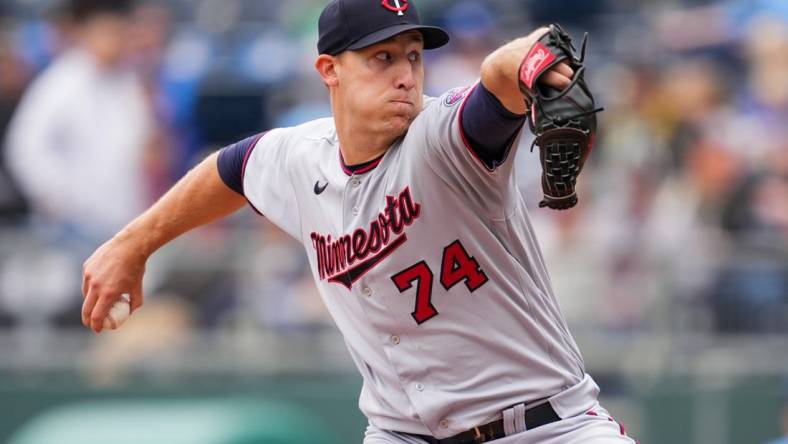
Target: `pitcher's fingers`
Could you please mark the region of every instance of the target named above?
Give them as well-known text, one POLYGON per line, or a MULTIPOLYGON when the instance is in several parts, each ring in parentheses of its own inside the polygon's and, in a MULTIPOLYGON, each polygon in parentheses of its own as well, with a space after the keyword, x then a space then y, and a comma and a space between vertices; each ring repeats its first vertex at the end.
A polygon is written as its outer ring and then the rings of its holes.
POLYGON ((91 327, 90 320, 90 316, 95 305, 98 292, 96 288, 90 289, 89 287, 83 303, 81 312, 82 322, 84 326, 89 328, 91 327))
POLYGON ((120 296, 120 294, 113 295, 105 293, 98 297, 98 299, 94 306, 90 315, 90 322, 91 328, 95 333, 100 333, 103 328, 103 324, 104 320, 108 314, 110 309, 120 296))
POLYGON ((574 75, 574 71, 564 60, 553 67, 552 69, 567 77, 571 79, 574 75))
POLYGON ((544 74, 540 80, 544 84, 559 90, 561 90, 565 88, 571 83, 571 79, 561 74, 556 71, 551 70, 544 74))
POLYGON ((144 301, 143 291, 141 282, 134 291, 132 291, 130 295, 131 299, 130 303, 131 313, 132 313, 138 308, 143 305, 144 301))
POLYGON ((87 273, 86 273, 83 268, 82 283, 82 291, 83 299, 87 298, 90 282, 90 280, 87 273))

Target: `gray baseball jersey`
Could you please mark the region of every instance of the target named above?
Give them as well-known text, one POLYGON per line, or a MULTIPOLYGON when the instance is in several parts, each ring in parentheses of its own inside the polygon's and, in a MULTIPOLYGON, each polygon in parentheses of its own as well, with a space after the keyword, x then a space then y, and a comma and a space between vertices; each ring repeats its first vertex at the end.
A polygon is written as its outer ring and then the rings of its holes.
POLYGON ((477 159, 466 143, 458 121, 469 89, 454 90, 437 99, 429 99, 405 136, 393 144, 382 158, 355 172, 343 166, 333 119, 315 120, 296 127, 273 130, 260 137, 243 162, 243 193, 257 210, 304 244, 317 286, 364 380, 359 407, 376 428, 445 438, 500 417, 502 411, 518 403, 548 397, 584 380, 584 363, 558 307, 541 252, 513 174, 513 149, 503 163, 492 170, 477 159))

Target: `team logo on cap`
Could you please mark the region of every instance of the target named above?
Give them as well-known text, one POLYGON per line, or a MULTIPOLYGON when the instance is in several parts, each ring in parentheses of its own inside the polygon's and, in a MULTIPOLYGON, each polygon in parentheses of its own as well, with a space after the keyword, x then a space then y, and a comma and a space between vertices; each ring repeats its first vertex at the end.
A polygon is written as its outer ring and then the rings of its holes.
POLYGON ((409 4, 408 0, 382 0, 382 6, 391 11, 397 12, 399 16, 403 16, 405 11, 409 8, 409 4))

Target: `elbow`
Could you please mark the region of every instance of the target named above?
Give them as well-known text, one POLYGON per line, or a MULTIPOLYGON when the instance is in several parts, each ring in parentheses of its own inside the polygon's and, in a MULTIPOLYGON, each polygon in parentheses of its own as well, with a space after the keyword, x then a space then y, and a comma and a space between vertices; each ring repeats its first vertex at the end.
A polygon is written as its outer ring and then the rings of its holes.
POLYGON ((519 88, 517 82, 517 71, 519 64, 514 60, 510 51, 503 47, 495 51, 486 57, 481 66, 481 80, 487 89, 495 93, 499 98, 503 96, 508 96, 518 92, 519 88))
POLYGON ((498 54, 497 50, 486 57, 481 66, 481 72, 480 77, 483 84, 489 88, 499 84, 505 80, 504 71, 502 67, 501 57, 498 54))
POLYGON ((501 103, 505 107, 511 112, 519 115, 527 113, 527 109, 517 81, 517 70, 519 65, 513 62, 511 51, 503 49, 499 49, 488 56, 481 65, 481 81, 485 88, 493 94, 501 103))

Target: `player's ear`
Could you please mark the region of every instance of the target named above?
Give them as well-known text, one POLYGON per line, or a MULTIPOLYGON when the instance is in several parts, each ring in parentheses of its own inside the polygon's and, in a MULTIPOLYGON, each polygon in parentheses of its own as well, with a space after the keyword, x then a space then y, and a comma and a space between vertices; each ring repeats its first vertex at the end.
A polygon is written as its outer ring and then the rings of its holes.
POLYGON ((337 70, 338 58, 327 54, 320 54, 315 63, 315 67, 320 75, 324 83, 329 87, 338 85, 339 80, 337 70))

